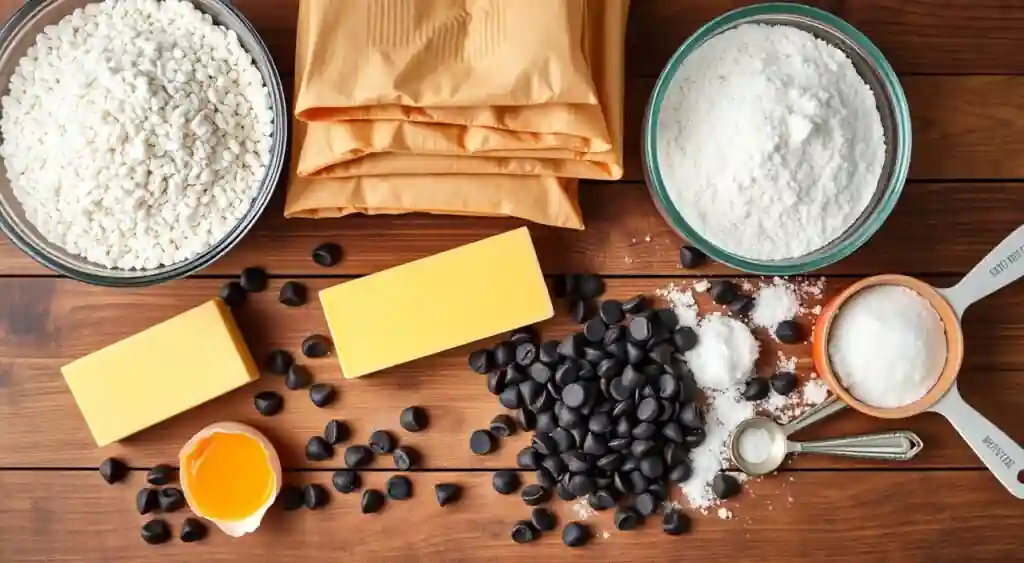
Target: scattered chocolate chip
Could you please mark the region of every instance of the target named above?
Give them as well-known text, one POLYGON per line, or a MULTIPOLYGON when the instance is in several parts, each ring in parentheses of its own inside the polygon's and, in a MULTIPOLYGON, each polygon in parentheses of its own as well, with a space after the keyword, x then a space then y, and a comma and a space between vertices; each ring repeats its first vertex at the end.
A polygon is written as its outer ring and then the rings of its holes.
POLYGON ((284 350, 277 349, 270 352, 264 364, 265 369, 271 373, 278 375, 285 375, 294 363, 294 358, 290 353, 284 350))
POLYGON ((304 339, 301 345, 302 353, 309 358, 322 358, 328 356, 332 348, 332 341, 327 337, 320 334, 313 334, 304 339))
POLYGON ((583 299, 575 299, 570 303, 569 314, 571 319, 577 324, 582 324, 588 315, 587 306, 587 302, 583 299))
POLYGON ((529 341, 520 344, 516 347, 515 358, 516 363, 525 367, 532 365, 537 359, 538 350, 535 344, 529 341))
POLYGON ((450 483, 439 483, 434 486, 435 498, 439 506, 443 507, 456 502, 461 494, 461 488, 459 485, 450 483))
POLYGON ((191 517, 187 517, 182 523, 179 537, 182 542, 189 543, 200 541, 206 537, 208 532, 206 525, 201 520, 191 517))
POLYGON ((354 469, 363 468, 370 464, 374 458, 374 454, 368 447, 361 445, 354 445, 346 448, 343 458, 347 467, 354 469))
POLYGON ((471 433, 469 442, 471 451, 477 455, 485 455, 490 453, 494 450, 495 444, 495 439, 493 434, 488 430, 477 430, 471 433))
POLYGON ((429 422, 428 416, 426 410, 418 406, 412 406, 404 409, 400 414, 399 421, 402 428, 408 432, 418 432, 426 428, 429 422))
POLYGON ((602 342, 608 328, 604 321, 599 318, 594 318, 589 320, 585 323, 583 331, 586 338, 592 342, 597 343, 602 342))
POLYGON ((719 305, 727 305, 735 299, 739 293, 735 283, 729 280, 716 280, 711 283, 710 293, 714 302, 719 305))
POLYGON ((254 402, 256 410, 263 416, 273 416, 279 413, 283 407, 283 399, 280 394, 273 391, 263 391, 255 395, 254 402))
POLYGON ((540 463, 539 456, 536 451, 529 447, 521 449, 517 456, 517 466, 523 469, 532 470, 536 470, 540 463))
POLYGON ((148 471, 146 479, 150 485, 159 486, 167 485, 174 480, 176 470, 168 464, 161 464, 155 466, 148 471))
POLYGON ((285 384, 288 389, 293 390, 298 390, 308 387, 312 382, 313 376, 306 367, 299 364, 292 364, 285 378, 285 384))
POLYGON ((373 453, 377 454, 386 453, 392 453, 395 449, 397 445, 397 441, 393 435, 387 430, 374 430, 369 437, 369 447, 373 453))
POLYGON ((524 408, 516 410, 516 421, 519 427, 526 431, 532 431, 536 428, 537 420, 537 416, 533 410, 524 408))
POLYGON ((680 464, 673 467, 669 473, 669 481, 674 484, 680 484, 689 480, 692 475, 692 469, 689 463, 684 460, 680 464))
POLYGON ((408 446, 400 446, 395 449, 392 455, 395 467, 401 471, 408 471, 418 464, 420 457, 418 451, 408 446))
POLYGON ((793 320, 787 320, 780 323, 776 326, 775 333, 776 338, 781 342, 785 344, 795 344, 800 343, 803 339, 803 332, 799 323, 793 320))
POLYGON ((169 487, 160 489, 158 496, 160 511, 166 513, 170 513, 179 510, 185 506, 185 499, 181 489, 173 487, 169 487))
POLYGON ((171 536, 171 531, 169 526, 165 520, 161 519, 152 519, 144 524, 141 529, 141 537, 147 544, 154 545, 162 544, 168 541, 171 536))
POLYGON ((564 527, 562 538, 565 545, 569 547, 579 547, 586 544, 590 537, 590 532, 587 526, 578 522, 571 522, 564 527))
POLYGON ((490 432, 497 437, 504 438, 508 437, 515 433, 516 429, 516 425, 511 416, 504 414, 498 414, 490 421, 490 432))
POLYGON ((244 304, 247 298, 247 292, 238 281, 230 281, 221 286, 219 293, 219 297, 231 308, 235 308, 244 304))
POLYGON ((779 395, 789 395, 796 387, 798 380, 796 374, 792 372, 785 371, 783 372, 779 372, 771 376, 770 381, 771 388, 779 395))
POLYGON ((524 401, 518 385, 512 385, 506 380, 507 387, 499 394, 499 402, 504 407, 511 410, 521 408, 524 406, 524 401))
POLYGON ((568 489, 577 497, 583 497, 593 492, 598 488, 594 477, 584 474, 575 474, 571 476, 568 485, 568 489))
POLYGON ((530 325, 518 328, 512 331, 509 336, 509 341, 517 346, 520 344, 527 342, 535 342, 537 339, 537 329, 530 325))
POLYGON ((500 494, 507 495, 514 494, 520 487, 521 483, 518 472, 504 470, 495 472, 492 478, 492 484, 496 492, 500 494))
POLYGON ((325 425, 324 434, 324 438, 332 445, 337 445, 349 439, 351 432, 349 426, 344 422, 337 420, 331 420, 325 425))
POLYGON ((357 472, 350 470, 338 470, 333 473, 332 478, 332 485, 339 493, 348 494, 353 492, 359 489, 361 485, 361 478, 357 472))
POLYGON ((727 499, 736 495, 740 490, 740 482, 734 477, 726 473, 719 473, 713 478, 712 485, 712 491, 718 499, 727 499))
POLYGON ((248 267, 242 270, 239 281, 240 286, 248 293, 259 293, 266 289, 268 282, 268 274, 264 269, 257 267, 248 267))
POLYGON ((690 530, 691 521, 689 516, 681 512, 677 509, 671 508, 664 515, 662 528, 664 533, 675 536, 683 534, 690 530))
POLYGON ((362 514, 368 514, 375 513, 381 510, 386 502, 386 498, 383 493, 375 489, 367 489, 362 493, 360 506, 362 514))
POLYGON ((290 307, 298 307, 304 305, 307 300, 307 290, 305 286, 298 282, 292 281, 288 281, 283 284, 279 296, 279 302, 290 307))
POLYGON ((559 342, 555 340, 550 340, 545 342, 539 347, 538 356, 539 361, 544 364, 550 366, 556 365, 560 360, 560 356, 558 352, 558 348, 559 342))
MULTIPOLYGON (((515 356, 516 346, 511 342, 505 341, 496 345, 490 352, 492 360, 497 367, 506 367, 515 361, 515 356)), ((473 353, 488 352, 485 350, 481 350, 473 353)))
POLYGON ((477 373, 482 374, 487 374, 493 370, 495 365, 494 358, 491 351, 486 349, 480 349, 471 353, 468 358, 468 364, 471 369, 477 373))
POLYGON ((744 399, 748 401, 758 401, 767 397, 770 390, 768 382, 764 379, 756 376, 751 376, 746 382, 741 394, 744 399))
POLYGON ((312 403, 319 408, 323 408, 331 404, 335 398, 336 394, 335 388, 328 384, 318 383, 311 386, 309 393, 312 403))
POLYGON ((637 495, 634 499, 634 505, 637 511, 642 515, 646 517, 650 517, 656 513, 658 508, 658 502, 651 493, 645 492, 637 495))
POLYGON ((307 442, 305 450, 305 455, 307 460, 315 462, 324 461, 333 458, 334 453, 334 449, 330 442, 320 436, 312 436, 307 442))
POLYGON ((614 523, 616 528, 621 531, 630 531, 636 529, 642 521, 642 517, 634 509, 627 507, 621 507, 616 510, 614 517, 614 523))
POLYGON ((750 296, 740 294, 736 297, 728 306, 732 314, 739 317, 747 316, 754 309, 754 301, 750 296))
POLYGON ((679 422, 684 426, 691 429, 696 429, 703 428, 704 424, 703 414, 699 406, 693 402, 689 402, 680 408, 679 418, 679 422))
POLYGON ((639 294, 634 297, 629 299, 623 303, 624 312, 633 315, 637 315, 647 309, 649 305, 645 296, 641 294, 639 294))
POLYGON ((159 509, 159 505, 158 490, 147 487, 138 491, 136 498, 136 507, 140 515, 144 515, 159 509))
POLYGON ((695 330, 689 326, 681 326, 676 329, 673 334, 672 339, 678 353, 683 354, 693 349, 697 343, 697 335, 695 330))
POLYGON ((629 323, 628 329, 629 335, 633 342, 640 343, 644 343, 651 339, 652 333, 652 326, 650 320, 644 317, 633 317, 629 323))
POLYGON ((550 491, 546 488, 539 484, 530 484, 522 488, 521 497, 525 504, 529 506, 536 506, 547 501, 550 497, 550 491))
POLYGON ((688 459, 688 449, 683 445, 673 443, 665 444, 664 451, 664 457, 667 464, 673 467, 682 464, 687 463, 688 459))
POLYGON ((407 477, 400 475, 394 475, 387 480, 386 485, 387 496, 394 500, 406 500, 412 497, 412 483, 407 477))
POLYGON ((317 265, 324 267, 332 267, 338 264, 342 257, 342 249, 337 243, 322 243, 313 250, 312 259, 317 265))
POLYGON ((601 511, 615 507, 616 502, 611 493, 605 490, 599 490, 592 493, 587 497, 588 503, 594 510, 601 511))
POLYGON ((585 299, 595 299, 601 296, 605 291, 605 282, 601 277, 591 274, 582 274, 577 277, 577 292, 579 296, 585 299))
POLYGON ((301 489, 295 486, 289 485, 283 485, 278 495, 277 502, 285 511, 292 511, 302 507, 304 502, 303 493, 301 489))
POLYGON ((689 430, 691 431, 684 436, 684 445, 689 448, 693 449, 701 445, 706 438, 706 432, 702 427, 689 430))
POLYGON ((538 507, 533 509, 531 516, 532 523, 539 531, 551 531, 555 529, 557 525, 557 518, 548 508, 538 507))
POLYGON ((624 315, 623 304, 616 300, 604 300, 599 307, 599 317, 608 325, 616 325, 624 319, 624 315))
POLYGON ((534 541, 537 537, 537 532, 531 522, 522 520, 515 523, 511 532, 511 536, 514 541, 519 544, 525 544, 534 541))
POLYGON ((690 269, 698 268, 705 262, 707 257, 705 253, 696 247, 690 246, 681 246, 679 253, 680 263, 683 268, 690 269))

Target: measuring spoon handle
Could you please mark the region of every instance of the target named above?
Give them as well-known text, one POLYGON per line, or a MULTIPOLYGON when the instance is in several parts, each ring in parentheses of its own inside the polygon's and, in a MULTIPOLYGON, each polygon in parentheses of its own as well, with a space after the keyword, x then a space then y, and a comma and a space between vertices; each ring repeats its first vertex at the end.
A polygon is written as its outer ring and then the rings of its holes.
POLYGON ((968 306, 1015 281, 1024 276, 1024 224, 1015 230, 978 263, 972 270, 953 287, 939 290, 949 302, 960 318, 968 306))
POLYGON ((948 419, 982 461, 995 475, 1004 486, 1017 498, 1024 498, 1024 449, 1006 434, 963 400, 954 386, 939 402, 932 406, 930 410, 941 414, 948 419))
POLYGON ((788 436, 796 432, 805 427, 823 419, 845 408, 846 404, 838 399, 835 395, 830 395, 827 399, 807 411, 801 416, 782 426, 783 435, 788 436))
POLYGON ((855 436, 804 442, 789 442, 788 449, 793 452, 823 454, 866 459, 872 459, 896 461, 903 461, 910 460, 918 454, 923 447, 923 443, 917 435, 910 431, 901 430, 860 435, 855 436))

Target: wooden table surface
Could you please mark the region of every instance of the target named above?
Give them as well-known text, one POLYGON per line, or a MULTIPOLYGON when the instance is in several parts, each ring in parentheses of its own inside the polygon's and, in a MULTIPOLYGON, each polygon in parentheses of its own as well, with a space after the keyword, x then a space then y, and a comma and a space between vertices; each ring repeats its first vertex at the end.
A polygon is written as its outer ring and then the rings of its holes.
MULTIPOLYGON (((564 547, 556 533, 524 548, 509 540, 510 525, 529 513, 518 497, 499 497, 489 486, 493 469, 514 467, 514 453, 528 441, 523 433, 505 441, 497 455, 477 458, 467 448, 468 431, 485 426, 499 408, 480 377, 466 370, 464 348, 362 379, 343 382, 333 359, 313 362, 315 377, 337 383, 341 398, 327 410, 314 409, 304 394, 288 393, 279 378, 266 378, 111 447, 96 449, 58 370, 63 364, 202 302, 245 265, 264 265, 274 276, 270 289, 247 303, 239 319, 257 358, 276 346, 296 350, 303 336, 326 329, 318 303, 287 310, 276 303, 277 288, 287 279, 299 279, 317 289, 520 226, 521 221, 415 216, 285 221, 279 196, 249 236, 230 254, 194 278, 142 290, 99 289, 52 275, 4 240, 0 242, 0 561, 292 561, 307 560, 486 561, 528 557, 547 562, 582 558, 613 561, 1024 561, 1024 504, 1012 498, 983 467, 948 424, 932 414, 888 423, 848 411, 807 431, 808 438, 904 427, 920 433, 927 448, 914 462, 895 464, 802 457, 777 474, 751 484, 738 499, 726 503, 736 518, 695 517, 693 533, 680 538, 664 536, 657 521, 634 533, 614 531, 607 513, 589 519, 592 528, 609 532, 578 552, 564 547), (178 449, 198 429, 220 418, 250 423, 265 431, 279 447, 290 483, 328 483, 340 460, 310 465, 302 456, 304 441, 332 417, 348 421, 361 441, 372 428, 396 428, 401 407, 422 404, 433 417, 429 431, 400 437, 424 453, 424 468, 414 472, 415 498, 372 516, 359 515, 357 495, 333 495, 327 509, 284 514, 273 510, 258 533, 236 541, 216 532, 204 543, 148 547, 140 539, 133 498, 148 466, 175 461, 178 449), (328 275, 308 259, 313 245, 336 240, 346 249, 345 261, 328 275), (252 407, 252 394, 261 389, 280 389, 286 396, 286 411, 273 419, 260 418, 252 407), (108 487, 95 472, 100 460, 114 454, 134 467, 128 483, 108 487), (460 482, 466 490, 462 503, 440 510, 433 501, 433 483, 460 482)), ((820 0, 812 4, 832 10, 862 30, 885 51, 904 83, 913 116, 914 148, 910 179, 895 213, 872 241, 852 257, 823 271, 831 294, 861 276, 886 272, 910 273, 940 284, 953 282, 1024 219, 1024 2, 1007 0, 820 0)), ((699 277, 738 274, 716 264, 688 273, 677 266, 679 241, 657 214, 641 181, 637 149, 641 114, 654 78, 673 50, 703 22, 749 0, 634 0, 628 35, 627 178, 616 184, 585 184, 581 197, 588 229, 582 233, 531 226, 546 273, 594 271, 609 276, 609 296, 623 297, 699 277)), ((964 396, 1020 442, 1024 433, 1024 285, 1017 284, 971 309, 965 320, 967 358, 960 381, 964 396)), ((296 0, 234 0, 272 47, 277 64, 291 82, 296 0)), ((364 472, 365 482, 379 486, 392 473, 387 463, 364 472)), ((812 370, 806 345, 783 349, 798 356, 801 375, 812 370)), ((542 329, 553 334, 567 331, 570 323, 563 313, 542 329)), ((0 0, 4 17, 21 1, 0 0)), ((573 517, 571 506, 555 503, 563 518, 573 517)), ((175 530, 185 514, 170 517, 175 530)))

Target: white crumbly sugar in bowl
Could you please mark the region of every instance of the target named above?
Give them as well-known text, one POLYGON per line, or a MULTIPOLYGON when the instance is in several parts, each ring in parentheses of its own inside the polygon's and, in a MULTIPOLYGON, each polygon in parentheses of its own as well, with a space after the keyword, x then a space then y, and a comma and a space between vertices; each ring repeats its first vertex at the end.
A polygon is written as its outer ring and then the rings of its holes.
POLYGON ((894 408, 904 406, 920 399, 935 385, 945 365, 947 354, 945 328, 940 317, 927 300, 908 288, 892 285, 880 285, 860 290, 844 303, 836 314, 829 331, 828 352, 831 366, 845 388, 860 401, 878 408, 894 408))
POLYGON ((29 220, 46 239, 72 253, 110 269, 150 269, 192 259, 224 237, 247 212, 269 165, 274 117, 269 94, 260 73, 234 32, 216 25, 189 2, 178 0, 108 0, 87 5, 44 29, 18 65, 2 103, 0 151, 13 192, 29 220))
POLYGON ((657 121, 656 153, 661 177, 671 201, 689 225, 711 243, 732 254, 749 259, 767 261, 794 258, 814 252, 840 237, 866 210, 878 186, 885 160, 886 146, 882 124, 873 93, 844 52, 804 31, 788 26, 745 24, 709 39, 685 59, 667 87, 657 121))

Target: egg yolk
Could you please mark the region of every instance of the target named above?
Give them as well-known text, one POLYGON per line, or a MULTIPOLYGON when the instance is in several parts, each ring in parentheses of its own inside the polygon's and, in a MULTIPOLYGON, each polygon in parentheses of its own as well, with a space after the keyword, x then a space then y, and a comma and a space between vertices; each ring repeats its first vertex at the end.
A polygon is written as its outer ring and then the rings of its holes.
POLYGON ((190 499, 195 505, 195 509, 207 518, 225 520, 240 520, 258 512, 274 493, 275 479, 266 450, 258 440, 248 435, 237 433, 216 432, 199 441, 187 456, 182 468, 186 475, 190 499))

